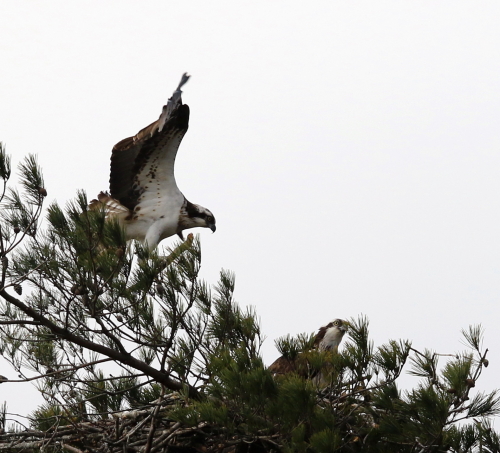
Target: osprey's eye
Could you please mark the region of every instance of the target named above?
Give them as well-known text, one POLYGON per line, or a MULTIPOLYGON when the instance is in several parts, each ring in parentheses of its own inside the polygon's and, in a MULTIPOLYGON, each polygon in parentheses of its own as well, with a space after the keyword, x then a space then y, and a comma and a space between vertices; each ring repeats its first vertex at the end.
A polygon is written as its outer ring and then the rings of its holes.
POLYGON ((334 326, 340 326, 342 324, 340 320, 336 320, 333 322, 334 326))
POLYGON ((212 223, 214 222, 214 218, 211 216, 207 216, 207 217, 206 219, 208 223, 212 223))

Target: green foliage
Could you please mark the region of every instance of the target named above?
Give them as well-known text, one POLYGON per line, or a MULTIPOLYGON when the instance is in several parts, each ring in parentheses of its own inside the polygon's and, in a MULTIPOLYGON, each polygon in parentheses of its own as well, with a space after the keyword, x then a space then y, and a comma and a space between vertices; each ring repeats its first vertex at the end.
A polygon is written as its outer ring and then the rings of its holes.
POLYGON ((393 340, 376 347, 370 337, 367 317, 349 320, 349 331, 339 351, 315 351, 313 335, 285 336, 276 342, 278 350, 288 360, 297 362, 296 372, 274 377, 260 357, 262 335, 254 310, 240 308, 234 298, 235 276, 222 269, 218 283, 212 287, 199 279, 201 252, 199 238, 190 236, 185 242, 178 242, 163 255, 134 243, 126 243, 123 229, 103 211, 89 209, 86 195, 82 192, 64 209, 54 202, 48 207, 45 228, 39 226, 46 191, 36 159, 30 156, 20 166, 22 192, 9 188, 10 162, 0 146, 0 176, 5 182, 0 201, 0 251, 1 255, 0 322, 0 352, 20 376, 33 375, 46 403, 30 416, 33 429, 53 433, 65 426, 117 426, 107 443, 123 451, 134 443, 129 438, 134 432, 143 441, 158 430, 159 439, 182 439, 182 447, 211 445, 212 450, 244 452, 274 451, 287 452, 492 452, 500 450, 499 436, 492 428, 490 418, 500 413, 500 399, 497 392, 484 393, 476 390, 477 381, 488 364, 481 326, 473 326, 463 333, 468 350, 451 356, 414 348, 410 342, 393 340), (406 370, 417 379, 412 389, 402 390, 397 381, 406 370), (141 420, 136 427, 120 432, 121 419, 141 420))
MULTIPOLYGON (((40 386, 49 403, 57 404, 61 401, 76 405, 75 393, 85 396, 85 409, 98 418, 105 414, 138 404, 147 404, 146 397, 158 395, 158 380, 168 388, 180 390, 186 386, 193 397, 206 379, 199 370, 205 370, 207 357, 220 347, 220 342, 239 343, 247 334, 254 337, 251 347, 256 352, 260 346, 259 331, 251 312, 245 313, 231 309, 236 306, 232 296, 235 278, 228 272, 223 272, 213 298, 208 285, 198 279, 201 259, 199 240, 191 237, 168 251, 166 257, 144 249, 140 244, 126 244, 123 230, 117 222, 107 218, 104 211, 89 210, 87 196, 82 192, 64 209, 54 202, 47 208, 47 226, 39 231, 40 215, 46 193, 40 170, 34 157, 30 156, 20 166, 22 193, 5 185, 1 208, 0 239, 3 253, 2 296, 0 311, 1 351, 22 376, 27 369, 46 376, 40 386), (95 362, 113 362, 123 369, 123 376, 106 379, 95 362), (234 336, 217 328, 221 323, 228 327, 234 326, 234 336), (9 293, 9 289, 15 288, 17 294, 9 293)), ((0 152, 0 173, 7 181, 10 174, 9 160, 1 147, 0 152)))
POLYGON ((55 429, 60 424, 66 425, 82 421, 81 414, 72 413, 70 408, 59 405, 47 404, 43 404, 30 415, 30 419, 32 420, 32 427, 37 430, 44 432, 48 432, 55 429))
POLYGON ((287 359, 294 360, 298 357, 299 353, 303 353, 312 349, 315 337, 313 333, 309 334, 304 333, 299 335, 295 338, 289 334, 284 337, 278 338, 275 342, 276 347, 279 353, 287 359))
MULTIPOLYGON (((210 398, 177 409, 171 416, 180 421, 190 420, 193 425, 204 422, 223 427, 227 439, 240 438, 248 442, 256 442, 257 435, 264 449, 273 450, 278 442, 280 451, 299 452, 376 452, 451 451, 456 452, 497 451, 500 446, 498 436, 491 428, 487 418, 500 414, 500 400, 495 392, 487 394, 477 393, 469 399, 472 380, 476 381, 483 368, 485 352, 479 349, 455 355, 440 367, 439 355, 428 351, 422 353, 412 348, 408 341, 391 341, 376 348, 369 339, 367 318, 351 319, 347 343, 340 353, 332 356, 325 352, 316 352, 317 358, 323 354, 323 364, 330 374, 330 380, 306 379, 300 372, 274 378, 258 358, 242 346, 233 350, 222 350, 209 361, 210 378, 205 389, 210 398), (412 390, 404 391, 398 390, 397 381, 411 358, 411 372, 422 378, 412 390), (474 424, 465 426, 462 421, 471 419, 474 424)), ((294 339, 284 338, 280 342, 283 351, 296 347, 306 336, 294 339)), ((474 340, 483 333, 479 327, 471 327, 469 333, 474 340)), ((308 353, 298 350, 295 357, 308 353)), ((480 344, 474 341, 470 345, 480 344)))

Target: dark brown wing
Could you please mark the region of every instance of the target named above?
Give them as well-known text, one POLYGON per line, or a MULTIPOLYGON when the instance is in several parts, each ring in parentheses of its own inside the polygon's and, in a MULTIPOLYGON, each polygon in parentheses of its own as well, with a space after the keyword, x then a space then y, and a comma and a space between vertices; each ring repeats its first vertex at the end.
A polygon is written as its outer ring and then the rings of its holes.
POLYGON ((274 362, 268 368, 273 374, 280 375, 291 373, 295 371, 296 367, 295 360, 286 359, 285 357, 281 356, 274 362))
MULTIPOLYGON (((167 183, 175 185, 174 170, 175 157, 181 141, 188 128, 189 118, 189 107, 182 103, 173 110, 170 117, 165 123, 161 131, 159 129, 161 118, 143 129, 133 137, 126 138, 114 146, 111 158, 110 187, 110 195, 132 211, 133 211, 144 189, 139 183, 138 176, 149 160, 157 154, 162 156, 156 156, 159 162, 164 166, 163 170, 164 176, 173 180, 167 183)), ((152 178, 156 178, 156 174, 152 174, 152 178)))
POLYGON ((159 186, 167 191, 174 192, 178 191, 175 181, 174 172, 174 166, 176 154, 181 141, 188 128, 189 116, 189 106, 182 104, 181 91, 182 86, 188 81, 189 77, 186 72, 182 77, 180 83, 163 109, 159 119, 141 130, 133 137, 126 138, 115 145, 112 151, 110 178, 110 195, 133 212, 140 196, 146 189, 142 186, 146 180, 156 179, 158 173, 163 180, 157 180, 159 186), (161 171, 155 171, 161 164, 161 171), (145 174, 139 175, 145 169, 145 174))
POLYGON ((313 347, 316 349, 318 349, 319 345, 325 336, 327 329, 333 325, 332 323, 327 324, 329 325, 323 326, 319 329, 317 334, 314 340, 313 347))
POLYGON ((279 357, 276 361, 271 364, 268 369, 275 375, 283 375, 291 373, 295 373, 300 376, 304 378, 312 378, 317 375, 317 372, 312 371, 310 366, 308 353, 301 353, 294 359, 288 359, 283 356, 279 357))

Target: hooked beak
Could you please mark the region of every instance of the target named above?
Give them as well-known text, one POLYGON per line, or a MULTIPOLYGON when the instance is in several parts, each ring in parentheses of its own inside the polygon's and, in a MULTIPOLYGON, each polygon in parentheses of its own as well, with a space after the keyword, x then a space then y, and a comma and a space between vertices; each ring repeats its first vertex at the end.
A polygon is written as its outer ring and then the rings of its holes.
POLYGON ((214 224, 209 224, 208 226, 214 234, 215 230, 216 232, 216 225, 214 224))

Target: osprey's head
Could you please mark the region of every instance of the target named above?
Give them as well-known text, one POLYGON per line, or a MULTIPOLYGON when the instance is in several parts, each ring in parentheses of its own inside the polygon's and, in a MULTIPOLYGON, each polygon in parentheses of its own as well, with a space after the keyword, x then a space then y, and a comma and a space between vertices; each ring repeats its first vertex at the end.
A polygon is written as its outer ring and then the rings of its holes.
POLYGON ((179 230, 177 234, 183 239, 182 230, 197 227, 201 227, 210 228, 214 233, 216 230, 216 223, 215 218, 211 211, 199 205, 191 203, 187 199, 181 211, 179 218, 179 230))
POLYGON ((315 344, 319 350, 328 350, 337 349, 344 335, 348 328, 348 324, 346 321, 339 319, 335 319, 326 325, 320 328, 318 333, 316 337, 315 344))

